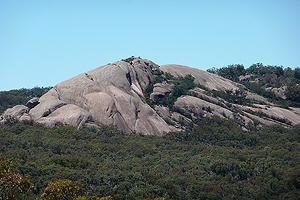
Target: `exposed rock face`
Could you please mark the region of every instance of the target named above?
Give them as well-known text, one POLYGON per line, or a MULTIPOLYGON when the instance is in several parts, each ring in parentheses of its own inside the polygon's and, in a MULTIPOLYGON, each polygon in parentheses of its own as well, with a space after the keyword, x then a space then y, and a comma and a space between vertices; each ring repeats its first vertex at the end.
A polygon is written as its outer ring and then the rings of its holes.
POLYGON ((233 118, 233 113, 229 110, 217 105, 192 96, 182 96, 184 97, 179 97, 175 103, 175 106, 177 106, 186 110, 187 110, 193 114, 196 118, 200 119, 206 117, 213 116, 211 115, 216 115, 222 118, 233 118))
POLYGON ((49 93, 46 94, 40 98, 39 103, 39 104, 30 110, 29 113, 32 119, 36 121, 42 117, 46 117, 59 108, 63 106, 67 105, 67 103, 63 101, 62 101, 55 97, 50 95, 46 95, 49 93))
POLYGON ((153 92, 150 96, 150 99, 155 102, 159 99, 157 98, 159 98, 172 92, 172 84, 171 84, 164 82, 162 83, 157 83, 154 85, 153 92))
MULTIPOLYGON (((170 73, 172 75, 176 77, 183 77, 190 74, 195 78, 194 82, 197 84, 202 85, 212 90, 225 91, 233 91, 240 90, 245 88, 245 86, 224 78, 215 74, 200 70, 195 68, 191 68, 186 66, 171 64, 167 64, 169 65, 164 65, 159 68, 164 72, 170 73)), ((253 99, 264 102, 268 101, 263 97, 253 93, 247 91, 246 94, 246 98, 249 99, 253 99)))
POLYGON ((261 112, 265 113, 266 115, 275 117, 276 118, 285 119, 291 122, 293 125, 298 124, 300 123, 300 113, 298 108, 290 108, 290 110, 278 107, 272 106, 260 105, 256 104, 255 106, 259 107, 261 112))
POLYGON ((219 76, 215 74, 204 71, 198 69, 185 66, 172 64, 167 64, 169 65, 164 65, 159 68, 164 72, 170 73, 172 75, 176 77, 183 77, 190 74, 195 78, 194 82, 197 84, 202 85, 212 90, 219 90, 223 91, 230 90, 234 91, 240 89, 240 87, 245 87, 241 85, 229 80, 219 76))
POLYGON ((22 105, 18 105, 14 107, 6 110, 2 115, 0 118, 0 120, 2 123, 10 118, 18 120, 30 120, 30 116, 28 114, 29 108, 26 106, 22 105))
MULTIPOLYGON (((42 97, 29 100, 26 105, 19 105, 5 111, 0 117, 0 124, 11 119, 22 120, 33 120, 51 127, 63 124, 67 124, 79 128, 84 124, 95 127, 102 125, 114 125, 126 133, 133 132, 161 135, 170 131, 180 131, 196 120, 208 117, 217 116, 224 118, 238 120, 239 125, 245 129, 247 123, 259 122, 264 125, 280 124, 287 125, 300 123, 300 108, 284 109, 272 104, 268 100, 261 96, 250 92, 242 85, 208 72, 197 69, 179 65, 165 65, 160 67, 151 61, 132 57, 128 59, 99 67, 85 73, 80 74, 55 86, 42 97), (154 72, 157 68, 176 77, 183 77, 187 75, 192 75, 196 84, 207 87, 203 89, 196 87, 186 93, 177 98, 170 107, 155 105, 153 110, 147 103, 148 99, 143 95, 154 78, 154 72), (226 94, 235 95, 246 99, 254 99, 251 104, 234 104, 238 101, 226 100, 214 95, 212 90, 222 91, 226 94)), ((158 99, 166 95, 172 95, 173 89, 173 82, 169 81, 154 84, 150 99, 156 104, 158 99)), ((269 90, 284 99, 282 95, 284 88, 270 88, 269 90)))
POLYGON ((298 108, 294 108, 286 109, 274 106, 254 104, 255 108, 247 106, 234 105, 239 108, 246 111, 249 110, 256 113, 264 113, 266 117, 259 117, 248 112, 244 112, 244 114, 256 120, 265 125, 271 125, 279 122, 273 119, 282 119, 279 121, 285 120, 289 121, 292 125, 295 125, 300 123, 300 109, 298 108))
POLYGON ((261 102, 268 103, 269 103, 267 99, 257 94, 253 93, 247 91, 246 94, 246 99, 253 99, 261 102))
POLYGON ((136 131, 146 134, 154 134, 161 135, 166 132, 170 132, 170 129, 164 120, 147 104, 143 102, 144 97, 143 92, 147 89, 153 78, 152 68, 158 68, 158 66, 149 60, 133 58, 125 61, 121 61, 106 65, 78 75, 66 81, 60 83, 55 86, 38 100, 34 98, 27 103, 28 107, 24 106, 19 106, 7 111, 4 116, 10 115, 19 119, 25 115, 38 122, 43 123, 51 127, 60 124, 68 124, 79 128, 83 123, 92 124, 96 126, 103 124, 108 125, 112 124, 117 126, 121 130, 128 132, 136 131))
POLYGON ((162 106, 157 106, 156 104, 155 109, 160 116, 164 119, 169 118, 171 115, 169 108, 162 106))
POLYGON ((71 125, 78 128, 85 123, 92 122, 93 122, 92 115, 87 111, 73 104, 67 104, 63 106, 58 108, 45 117, 42 117, 37 120, 37 122, 45 124, 47 126, 52 127, 58 125, 66 124, 71 125))

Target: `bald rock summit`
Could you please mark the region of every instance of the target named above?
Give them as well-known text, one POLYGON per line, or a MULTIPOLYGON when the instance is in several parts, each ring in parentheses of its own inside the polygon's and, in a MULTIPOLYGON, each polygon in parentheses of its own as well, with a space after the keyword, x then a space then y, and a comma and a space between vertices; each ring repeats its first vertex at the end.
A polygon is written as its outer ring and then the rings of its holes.
POLYGON ((107 125, 113 124, 125 132, 130 132, 134 131, 146 134, 156 134, 161 135, 165 132, 169 132, 170 130, 166 122, 148 105, 143 100, 143 93, 152 81, 153 77, 153 73, 151 68, 158 68, 159 66, 150 61, 141 59, 133 59, 129 62, 121 61, 106 65, 78 75, 55 86, 47 93, 40 98, 30 101, 35 103, 28 102, 26 106, 20 106, 7 110, 2 117, 3 120, 9 116, 15 117, 20 120, 27 119, 32 119, 37 122, 41 123, 51 127, 61 124, 66 124, 79 127, 85 124, 93 126, 98 126, 102 124, 107 125))
POLYGON ((170 131, 183 130, 189 124, 194 123, 202 118, 216 116, 240 121, 240 126, 257 121, 262 124, 269 125, 277 123, 283 123, 283 119, 276 122, 276 118, 286 119, 291 124, 296 124, 300 122, 300 110, 296 108, 284 109, 270 103, 263 97, 247 91, 244 86, 214 74, 197 69, 179 65, 169 65, 159 66, 149 60, 132 57, 114 63, 101 66, 55 85, 51 90, 39 98, 33 98, 24 105, 19 105, 6 110, 0 118, 0 123, 5 123, 8 119, 25 120, 32 120, 50 127, 62 125, 69 125, 79 128, 83 125, 98 127, 102 125, 115 125, 118 129, 127 133, 134 132, 149 134, 162 135, 170 131), (254 106, 247 106, 231 103, 219 97, 212 95, 212 90, 226 93, 230 92, 252 101, 254 106), (265 113, 264 117, 255 115, 256 111, 265 113), (183 78, 190 75, 191 80, 187 81, 183 78), (193 85, 185 87, 188 82, 193 85))

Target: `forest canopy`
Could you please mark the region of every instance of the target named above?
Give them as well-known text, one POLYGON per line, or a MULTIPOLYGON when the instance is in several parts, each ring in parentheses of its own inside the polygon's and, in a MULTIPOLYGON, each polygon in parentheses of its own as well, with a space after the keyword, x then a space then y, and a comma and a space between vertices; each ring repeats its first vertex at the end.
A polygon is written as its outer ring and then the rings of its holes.
POLYGON ((113 127, 103 126, 99 130, 91 129, 84 127, 79 130, 69 126, 47 128, 32 121, 24 121, 0 126, 0 151, 3 156, 13 159, 15 172, 29 178, 34 187, 26 194, 28 199, 33 199, 41 195, 49 183, 64 179, 82 184, 82 195, 99 197, 110 196, 114 199, 144 199, 148 198, 185 199, 220 199, 224 198, 263 199, 297 199, 300 194, 300 126, 295 126, 289 129, 276 125, 261 130, 243 131, 229 120, 217 118, 204 119, 189 131, 181 132, 171 132, 162 137, 156 136, 136 134, 124 134, 113 127))

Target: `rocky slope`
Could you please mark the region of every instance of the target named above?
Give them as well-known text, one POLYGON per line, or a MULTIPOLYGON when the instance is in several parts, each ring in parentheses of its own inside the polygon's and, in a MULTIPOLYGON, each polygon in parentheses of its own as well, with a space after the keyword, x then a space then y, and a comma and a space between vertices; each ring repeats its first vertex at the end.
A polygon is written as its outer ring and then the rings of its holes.
POLYGON ((153 134, 162 135, 167 132, 185 129, 190 124, 207 117, 216 116, 236 120, 246 131, 249 124, 261 125, 259 124, 269 125, 277 123, 287 126, 300 123, 300 108, 294 108, 285 109, 272 104, 259 95, 248 92, 244 86, 214 74, 197 69, 179 65, 169 65, 159 66, 149 60, 131 57, 125 60, 102 66, 76 76, 58 84, 40 98, 31 99, 26 105, 19 105, 5 111, 0 118, 1 124, 10 119, 25 120, 33 120, 51 127, 66 124, 79 128, 84 124, 88 126, 114 125, 125 132, 140 132, 144 134, 153 134), (197 87, 190 88, 188 93, 179 96, 172 106, 160 104, 159 99, 173 94, 174 84, 172 80, 156 81, 158 71, 165 75, 170 75, 175 80, 191 74, 197 87), (151 107, 147 102, 146 90, 151 86, 150 95, 151 107))

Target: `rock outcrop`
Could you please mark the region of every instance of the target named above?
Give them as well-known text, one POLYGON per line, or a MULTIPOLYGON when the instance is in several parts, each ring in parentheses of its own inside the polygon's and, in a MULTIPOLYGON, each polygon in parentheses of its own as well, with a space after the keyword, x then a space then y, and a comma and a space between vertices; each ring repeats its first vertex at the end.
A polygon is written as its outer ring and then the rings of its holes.
POLYGON ((199 119, 206 117, 209 117, 213 115, 220 116, 218 117, 224 118, 233 119, 233 112, 227 109, 217 105, 198 98, 197 97, 189 96, 181 96, 183 97, 179 97, 175 103, 175 106, 182 108, 188 111, 194 116, 199 119))
POLYGON ((169 65, 164 65, 160 67, 160 71, 161 70, 170 74, 176 77, 183 77, 190 74, 191 75, 196 79, 193 81, 197 84, 202 85, 212 90, 218 90, 222 91, 231 90, 233 91, 238 90, 242 87, 242 88, 245 87, 241 85, 229 80, 215 74, 200 70, 196 68, 193 68, 186 66, 171 64, 167 64, 169 65))
MULTIPOLYGON (((186 66, 171 64, 167 64, 169 65, 164 65, 159 68, 164 72, 168 73, 176 77, 183 77, 190 74, 195 78, 194 83, 200 85, 204 86, 207 88, 211 90, 226 91, 230 91, 234 92, 237 90, 242 90, 246 88, 242 85, 225 78, 222 77, 215 74, 204 71, 186 66)), ((257 94, 246 91, 246 98, 248 99, 252 99, 266 103, 267 101, 264 97, 257 95, 257 94)))
POLYGON ((2 121, 9 116, 19 119, 33 119, 33 120, 51 127, 61 124, 68 124, 79 128, 84 123, 90 125, 96 126, 113 124, 125 132, 141 132, 145 134, 154 134, 161 135, 171 130, 163 119, 147 104, 143 101, 144 97, 143 93, 152 81, 154 75, 152 69, 158 68, 158 65, 148 60, 135 58, 125 60, 102 66, 87 72, 78 75, 55 86, 48 92, 39 99, 33 99, 27 103, 27 106, 18 106, 7 110, 2 117, 2 121))
POLYGON ((251 81, 253 78, 255 76, 250 74, 248 75, 242 76, 244 75, 239 76, 239 81, 251 81))
MULTIPOLYGON (((114 125, 119 129, 127 133, 134 132, 149 134, 162 135, 170 131, 179 131, 198 120, 209 117, 216 116, 229 119, 237 120, 239 125, 245 128, 248 123, 270 125, 278 123, 287 126, 300 123, 300 108, 294 108, 284 109, 269 102, 264 97, 250 92, 242 85, 214 74, 197 69, 179 65, 167 65, 159 66, 149 60, 131 57, 131 58, 102 66, 81 74, 55 85, 51 90, 39 98, 34 98, 28 101, 26 105, 18 105, 5 111, 0 117, 0 124, 10 120, 33 120, 51 127, 67 124, 79 128, 84 124, 96 128, 102 125, 114 125), (153 82, 157 69, 178 78, 188 75, 193 75, 195 84, 203 86, 190 89, 187 93, 178 97, 169 105, 164 105, 157 103, 159 99, 167 95, 172 95, 174 84, 166 78, 159 82, 153 82), (223 95, 235 95, 253 103, 247 104, 238 104, 232 101, 223 99, 219 96, 214 95, 214 90, 221 91, 223 95), (146 102, 152 101, 151 108, 146 102), (153 90, 149 90, 153 85, 153 90)), ((270 88, 280 99, 285 97, 281 95, 284 88, 270 88)), ((243 77, 248 79, 252 77, 243 77)))
POLYGON ((155 84, 153 89, 153 93, 151 93, 150 98, 152 101, 156 102, 160 97, 170 94, 172 91, 172 84, 171 84, 164 82, 162 83, 157 83, 155 84))
POLYGON ((22 105, 18 105, 8 109, 1 115, 0 119, 0 123, 1 121, 2 123, 8 120, 12 120, 10 119, 22 121, 23 120, 29 120, 31 119, 28 113, 29 112, 29 108, 26 106, 22 105))
POLYGON ((265 90, 270 92, 274 93, 277 98, 285 100, 287 98, 285 94, 287 90, 287 86, 282 86, 284 87, 277 88, 273 88, 271 87, 265 88, 265 90))
POLYGON ((26 105, 27 107, 31 109, 37 105, 39 104, 39 98, 33 98, 27 102, 26 105))

